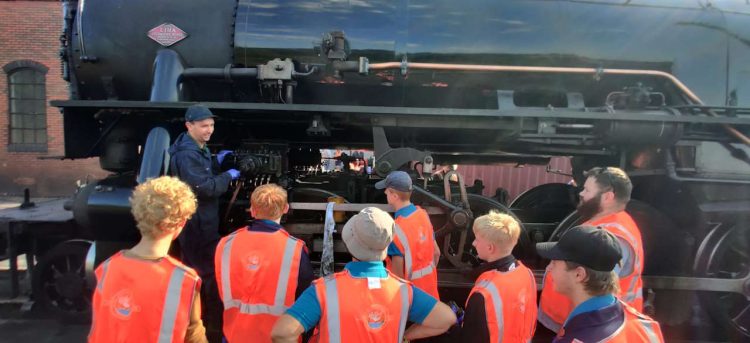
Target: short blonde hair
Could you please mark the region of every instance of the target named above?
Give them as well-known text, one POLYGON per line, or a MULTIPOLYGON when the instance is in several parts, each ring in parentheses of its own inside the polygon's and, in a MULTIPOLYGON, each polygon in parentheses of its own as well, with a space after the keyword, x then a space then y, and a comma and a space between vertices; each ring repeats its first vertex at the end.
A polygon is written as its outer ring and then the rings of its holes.
POLYGON ((280 218, 283 214, 284 209, 287 204, 287 192, 281 187, 275 184, 267 184, 257 187, 252 193, 250 201, 252 210, 255 212, 255 219, 266 219, 275 220, 280 218))
POLYGON ((137 226, 142 236, 153 238, 161 238, 181 228, 184 224, 196 211, 196 197, 189 186, 175 177, 163 176, 145 182, 137 186, 130 198, 131 212, 136 220, 137 226))
POLYGON ((502 247, 506 247, 511 248, 515 246, 520 236, 520 225, 512 216, 494 211, 475 219, 473 226, 474 235, 479 235, 483 238, 502 247))

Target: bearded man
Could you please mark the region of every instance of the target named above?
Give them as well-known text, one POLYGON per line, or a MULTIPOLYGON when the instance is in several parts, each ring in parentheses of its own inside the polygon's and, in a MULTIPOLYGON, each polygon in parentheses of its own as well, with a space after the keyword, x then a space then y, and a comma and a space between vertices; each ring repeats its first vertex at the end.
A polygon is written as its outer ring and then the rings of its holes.
MULTIPOLYGON (((586 179, 583 189, 580 193, 580 200, 577 210, 585 222, 584 225, 594 226, 612 233, 616 238, 622 252, 622 257, 614 272, 618 275, 620 288, 619 299, 641 312, 643 309, 642 282, 642 274, 644 263, 644 254, 640 230, 630 215, 624 211, 630 199, 632 188, 632 184, 628 176, 623 170, 613 167, 598 167, 585 172, 586 179)), ((550 274, 546 272, 539 306, 538 321, 544 326, 557 334, 573 309, 571 301, 554 289, 554 280, 550 274)), ((580 249, 588 249, 583 245, 580 249)))

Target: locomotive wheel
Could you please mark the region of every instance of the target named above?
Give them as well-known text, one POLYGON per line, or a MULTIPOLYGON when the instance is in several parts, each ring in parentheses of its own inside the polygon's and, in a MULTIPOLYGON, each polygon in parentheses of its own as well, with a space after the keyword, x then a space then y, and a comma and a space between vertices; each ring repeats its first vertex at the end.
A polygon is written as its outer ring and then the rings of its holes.
POLYGON ((574 186, 562 183, 550 183, 540 185, 532 188, 522 193, 514 199, 510 207, 517 215, 527 222, 558 222, 576 208, 578 201, 578 190, 574 186))
POLYGON ((91 319, 91 301, 93 289, 87 285, 85 277, 85 258, 90 244, 82 241, 72 241, 60 243, 44 255, 41 258, 34 268, 32 282, 33 297, 40 310, 53 313, 57 317, 64 321, 76 323, 85 323, 91 319))
MULTIPOLYGON (((731 279, 738 279, 747 276, 750 271, 750 233, 746 227, 737 225, 724 227, 720 226, 711 231, 702 242, 699 248, 694 265, 695 276, 731 279)), ((750 299, 741 294, 733 293, 699 292, 699 298, 704 309, 709 313, 710 317, 737 341, 747 341, 750 337, 750 299)))
POLYGON ((550 242, 554 242, 559 241, 561 235, 571 228, 583 223, 582 219, 576 210, 574 210, 560 222, 550 236, 548 240, 550 242))
MULTIPOLYGON (((442 252, 454 266, 460 270, 469 270, 479 265, 481 261, 476 257, 476 252, 472 245, 474 239, 474 235, 470 225, 467 229, 459 232, 453 232, 446 235, 443 243, 442 252)), ((513 252, 514 256, 521 259, 530 254, 531 241, 526 232, 523 225, 507 207, 493 199, 483 196, 475 194, 468 194, 467 196, 471 210, 475 218, 488 213, 492 210, 513 216, 521 225, 521 234, 519 238, 519 242, 513 252)), ((453 197, 457 200, 457 195, 453 197)))

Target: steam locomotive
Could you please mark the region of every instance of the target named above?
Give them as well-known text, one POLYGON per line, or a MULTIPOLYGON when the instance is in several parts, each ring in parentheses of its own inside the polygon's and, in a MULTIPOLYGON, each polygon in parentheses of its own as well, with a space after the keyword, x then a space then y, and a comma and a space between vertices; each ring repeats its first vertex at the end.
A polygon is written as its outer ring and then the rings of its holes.
MULTIPOLYGON (((223 199, 222 229, 227 232, 244 224, 248 196, 257 185, 274 181, 289 190, 292 212, 283 219, 286 229, 307 242, 316 263, 336 267, 348 257, 336 234, 332 244, 324 242, 324 226, 340 227, 349 214, 367 205, 386 203, 373 184, 393 169, 410 171, 416 182, 414 200, 429 210, 444 255, 438 268, 441 291, 468 287, 477 261, 470 247, 472 219, 493 209, 513 214, 523 223, 523 236, 514 254, 541 273, 545 262, 536 256, 532 243, 554 239, 581 220, 575 213, 578 190, 570 184, 547 184, 529 190, 510 203, 482 195, 480 185, 467 186, 454 170, 441 180, 430 175, 438 166, 454 164, 547 164, 552 156, 570 157, 574 177, 581 185, 582 171, 594 166, 618 165, 629 173, 635 186, 629 209, 643 231, 646 256, 647 307, 662 323, 679 325, 707 315, 735 338, 750 337, 749 227, 750 223, 750 75, 746 70, 750 57, 750 5, 739 1, 589 1, 295 0, 63 1, 62 75, 70 84, 70 98, 52 102, 63 112, 66 158, 98 157, 110 176, 81 187, 71 205, 77 223, 96 244, 85 245, 91 266, 138 237, 126 202, 134 185, 150 177, 169 173, 167 147, 183 128, 182 119, 186 107, 200 101, 220 117, 209 147, 213 150, 231 149, 244 174, 223 199), (364 156, 342 154, 334 158, 344 163, 341 171, 325 170, 321 151, 340 148, 370 151, 374 156, 366 168, 356 170, 345 167, 364 156), (323 249, 333 249, 334 261, 321 259, 323 249)), ((40 285, 38 297, 52 306, 85 301, 87 290, 71 296, 40 285)), ((51 273, 37 282, 52 284, 60 281, 51 273)))

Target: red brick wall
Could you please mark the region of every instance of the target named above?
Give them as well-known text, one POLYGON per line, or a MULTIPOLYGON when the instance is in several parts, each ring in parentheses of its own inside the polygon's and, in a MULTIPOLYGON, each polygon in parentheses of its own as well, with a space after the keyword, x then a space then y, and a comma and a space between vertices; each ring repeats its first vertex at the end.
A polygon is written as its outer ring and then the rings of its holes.
POLYGON ((75 188, 75 180, 84 179, 89 175, 99 179, 107 173, 99 169, 98 159, 73 160, 40 160, 39 157, 64 155, 62 117, 57 108, 47 107, 47 152, 29 153, 9 152, 7 146, 9 141, 8 86, 7 76, 1 67, 11 62, 19 60, 32 60, 49 68, 46 77, 46 91, 47 101, 68 98, 68 85, 61 77, 61 66, 58 56, 59 40, 62 24, 61 1, 0 1, 0 195, 13 194, 21 194, 24 188, 30 188, 32 196, 49 196, 70 195, 75 188))

